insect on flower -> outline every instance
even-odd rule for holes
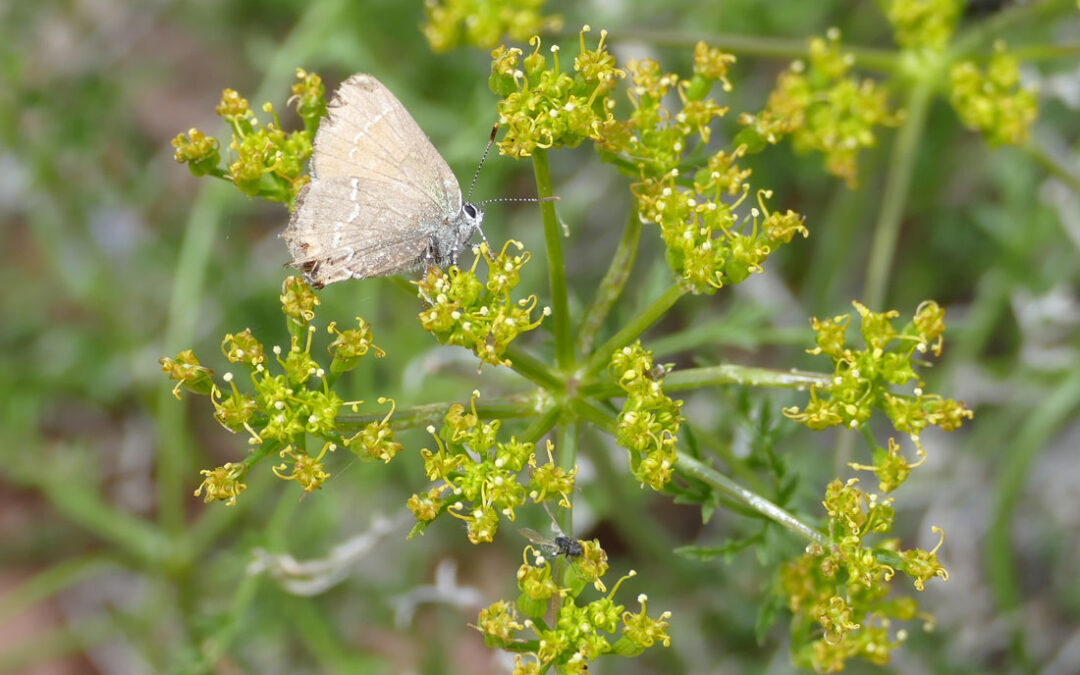
[[[543,549],[557,556],[561,555],[569,559],[582,557],[584,550],[580,541],[566,536],[559,526],[554,516],[544,503],[545,509],[551,519],[555,537],[547,537],[529,528],[520,528],[519,532],[529,540]]]
[[[579,541],[566,536],[560,533],[553,537],[546,537],[538,532],[529,528],[520,528],[519,532],[533,543],[550,552],[557,556],[562,555],[568,558],[579,558],[583,553],[583,547]]]

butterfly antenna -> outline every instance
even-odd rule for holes
[[[478,202],[470,202],[477,206],[494,202],[525,202],[534,203],[555,201],[559,201],[561,197],[555,196],[548,196],[550,197],[538,198],[497,198],[489,199]]]
[[[496,123],[493,127],[487,144],[481,158],[466,196],[465,201],[468,202],[472,192],[478,180],[479,175],[493,144],[494,144],[498,129],[498,124]]]

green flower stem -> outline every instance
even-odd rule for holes
[[[655,30],[620,30],[608,38],[614,41],[625,40],[644,41],[655,46],[667,46],[691,48],[699,41],[704,41],[710,46],[739,55],[786,59],[801,59],[809,57],[808,41],[804,39],[791,39],[729,34]],[[854,54],[858,67],[890,73],[899,69],[899,53],[893,50],[845,46],[844,51]]]
[[[555,352],[557,368],[566,371],[571,370],[574,362],[574,356],[571,332],[565,267],[561,244],[562,230],[557,218],[554,201],[547,201],[540,204],[544,230],[551,295],[552,322],[555,341]],[[536,148],[532,156],[538,197],[542,199],[553,196],[553,190],[547,154],[544,148]]]
[[[569,472],[577,468],[577,460],[579,425],[575,423],[562,423],[557,428],[555,445],[556,465]],[[557,509],[555,513],[560,528],[569,535],[573,537],[572,516],[572,511],[568,509]],[[567,497],[572,503],[573,498],[572,494]]]
[[[527,351],[512,344],[507,347],[504,353],[505,358],[511,360],[510,368],[527,379],[546,389],[553,390],[561,390],[565,388],[565,384],[562,378],[548,365]]]
[[[0,624],[7,624],[8,620],[41,603],[65,589],[79,584],[99,575],[120,569],[121,565],[117,561],[104,556],[95,554],[70,559],[47,568],[0,597]]]
[[[1013,517],[1017,506],[1026,487],[1030,469],[1039,455],[1049,447],[1049,442],[1062,426],[1075,418],[1080,402],[1080,370],[1074,369],[1070,376],[1042,399],[1011,441],[1001,446],[1009,451],[1002,454],[1003,465],[998,472],[998,484],[992,493],[996,498],[993,522],[987,534],[986,547],[987,553],[986,560],[989,582],[999,607],[1006,616],[1014,616],[1014,627],[1018,634],[1023,631],[1021,624],[1022,618],[1013,614],[1019,608],[1022,595],[1019,576],[1013,559],[1014,549]]]
[[[1045,145],[1029,139],[1021,148],[1025,153],[1076,194],[1080,196],[1080,178],[1067,166],[1051,153]]]
[[[928,109],[933,95],[933,76],[916,82],[910,91],[905,105],[906,117],[894,143],[890,165],[867,266],[862,302],[873,311],[883,311],[902,218],[923,133]]]
[[[680,451],[676,461],[676,468],[705,483],[732,499],[769,518],[795,533],[817,543],[827,545],[827,539],[824,535],[796,518],[790,513],[763,497],[745,488],[721,473]],[[616,422],[614,415],[587,401],[575,400],[572,404],[574,411],[582,418],[609,432],[614,433]]]
[[[608,363],[613,352],[626,345],[639,336],[651,326],[671,308],[677,300],[687,293],[688,289],[678,282],[670,287],[637,316],[628,323],[591,355],[585,365],[583,370],[586,375],[592,375],[602,370]]]
[[[751,386],[796,389],[828,385],[832,378],[832,374],[790,370],[776,370],[726,364],[722,365],[673,371],[663,379],[664,390],[669,392],[690,389],[732,384]],[[579,395],[604,399],[622,395],[622,390],[614,381],[599,381],[582,386]]]
[[[242,639],[252,603],[256,598],[265,576],[261,574],[246,574],[235,590],[226,615],[222,617],[213,634],[203,641],[200,650],[203,670],[210,672],[237,639]],[[298,499],[278,499],[267,520],[263,535],[264,545],[271,551],[288,550],[292,532],[291,523],[300,503]],[[260,475],[233,508],[216,510],[233,510],[244,504],[260,504],[264,503],[259,497],[271,486],[280,485],[280,481],[267,475]],[[271,450],[279,450],[282,444],[264,444],[269,445]],[[271,453],[259,451],[265,456]]]
[[[537,397],[535,393],[529,393],[489,399],[477,399],[476,406],[479,416],[484,419],[531,417],[537,415]],[[440,402],[397,409],[391,418],[389,423],[392,429],[425,428],[430,425],[440,425],[450,406],[456,403],[469,407],[470,401],[460,401]],[[385,411],[362,415],[348,414],[341,414],[335,419],[342,431],[358,431],[371,422],[381,421],[386,415]]]
[[[389,657],[374,650],[357,649],[355,645],[347,642],[340,624],[334,621],[333,616],[309,598],[293,596],[285,605],[288,609],[295,636],[307,649],[313,671],[331,673],[366,673],[391,672]]]
[[[589,305],[586,309],[578,332],[576,344],[578,353],[585,354],[590,352],[596,336],[609,314],[612,307],[624,289],[635,260],[641,238],[642,222],[635,210],[630,215],[609,267]]]
[[[705,446],[716,454],[733,477],[754,491],[763,492],[768,488],[766,483],[749,465],[746,460],[738,457],[733,450],[732,444],[719,438],[709,431],[685,421],[683,427],[689,429],[699,444]]]
[[[1080,54],[1080,44],[1070,44],[1066,45],[1032,45],[1009,50],[1011,54],[1021,62],[1045,61],[1063,59],[1076,59]]]
[[[538,417],[522,432],[520,440],[527,442],[536,443],[556,425],[563,413],[562,406],[553,406],[549,407]]]
[[[614,413],[601,407],[593,402],[582,399],[573,399],[570,403],[571,410],[582,420],[591,423],[596,427],[605,431],[613,435],[616,431],[617,419]]]
[[[232,601],[225,616],[219,619],[220,624],[211,636],[204,640],[200,648],[201,665],[205,672],[212,672],[239,636],[243,635],[243,629],[250,618],[248,613],[264,578],[263,574],[245,574],[238,583],[232,597]]]
[[[793,532],[811,541],[823,545],[827,545],[827,539],[824,534],[797,519],[790,513],[768,500],[741,486],[731,479],[712,468],[684,453],[680,453],[676,461],[676,467],[688,474],[783,526]]]

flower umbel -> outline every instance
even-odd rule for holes
[[[342,431],[339,413],[347,406],[356,411],[360,401],[346,402],[331,388],[328,373],[311,354],[317,329],[312,323],[319,298],[300,276],[286,278],[280,298],[290,335],[288,350],[275,346],[267,350],[250,329],[226,335],[221,344],[222,356],[230,363],[242,365],[251,381],[246,389],[231,371],[223,373],[220,385],[213,380],[213,371],[201,365],[192,351],[181,352],[176,358],[161,358],[163,370],[178,383],[174,391],[178,398],[180,386],[210,397],[216,421],[232,432],[247,431],[252,453],[245,462],[203,471],[204,479],[196,495],[206,493],[206,501],[226,501],[231,504],[245,488],[239,480],[255,463],[277,451],[287,461],[272,468],[277,476],[285,480],[294,480],[309,492],[319,488],[329,475],[323,464],[328,452],[342,444],[359,454],[388,462],[401,450],[389,423],[394,410],[393,402],[380,396],[379,403],[390,403],[391,408],[382,419],[367,424],[349,436]],[[338,337],[329,347],[335,363],[344,363],[352,369],[366,353],[384,354],[374,343],[371,327],[359,317],[358,328],[344,331],[331,330]],[[322,450],[314,457],[304,450],[308,435],[323,441]]]
[[[1018,62],[1014,56],[1007,52],[1004,42],[999,41],[985,72],[974,63],[969,61],[956,64],[951,71],[951,86],[949,98],[951,104],[965,126],[982,133],[989,144],[993,146],[1006,144],[1020,146],[1028,139],[1030,126],[1038,115],[1038,101],[1035,90],[1021,87]]]
[[[510,294],[520,281],[520,270],[532,258],[520,242],[509,240],[497,256],[492,257],[485,242],[479,245],[472,267],[465,271],[455,266],[446,271],[433,266],[420,281],[416,282],[419,297],[430,306],[418,315],[424,329],[434,334],[441,343],[462,346],[473,351],[482,362],[494,365],[510,365],[503,355],[511,342],[520,334],[537,328],[549,311],[546,307],[536,320],[531,317],[539,302],[534,294],[514,302]],[[480,280],[475,271],[481,258],[489,268],[486,283]],[[516,248],[520,253],[512,254],[511,248]]]
[[[639,341],[613,353],[609,365],[609,373],[628,395],[617,420],[616,441],[630,452],[630,461],[633,474],[643,485],[647,484],[655,490],[660,490],[670,481],[677,456],[676,449],[677,434],[684,419],[680,412],[682,401],[674,401],[663,392],[662,378],[654,376],[652,352],[644,349]]]
[[[925,580],[934,576],[947,580],[948,574],[936,560],[937,547],[929,552],[916,549],[900,552],[897,539],[878,539],[877,544],[868,544],[865,539],[888,534],[892,528],[894,515],[891,499],[882,500],[860,490],[857,478],[844,482],[837,479],[828,486],[824,505],[829,516],[829,545],[810,544],[804,555],[782,566],[777,581],[777,592],[786,599],[793,618],[791,630],[793,659],[798,664],[826,674],[843,670],[847,659],[862,658],[878,665],[887,664],[892,650],[901,644],[903,631],[890,635],[889,629],[891,620],[910,620],[918,616],[917,602],[912,598],[889,598],[889,582],[898,570],[913,578],[916,588],[921,591]]]
[[[920,432],[931,424],[947,430],[955,429],[974,414],[961,403],[926,392],[924,383],[915,372],[914,366],[926,352],[941,353],[944,311],[933,300],[920,304],[911,323],[898,332],[891,321],[899,316],[898,312],[875,313],[857,302],[853,303],[860,316],[864,349],[852,349],[845,344],[845,332],[852,317],[845,315],[823,320],[813,319],[812,325],[817,335],[818,347],[808,353],[828,355],[835,365],[833,383],[826,389],[811,388],[811,401],[802,410],[795,406],[784,410],[785,415],[813,429],[821,429],[842,424],[855,429],[869,420],[874,408],[885,412],[897,430],[909,435],[921,454]],[[895,393],[891,388],[911,384],[909,393]]]
[[[858,152],[877,145],[876,126],[897,126],[902,117],[888,109],[886,91],[871,79],[859,80],[847,74],[855,62],[854,56],[841,50],[839,31],[831,28],[827,39],[815,38],[810,41],[809,69],[803,61],[795,61],[788,70],[781,74],[764,110],[755,115],[743,114],[738,121],[747,127],[736,137],[736,143],[745,143],[751,152],[757,152],[766,144],[776,144],[784,136],[791,135],[795,149],[800,152],[815,151],[824,154],[826,170],[832,174],[844,178],[852,188],[856,185]]]
[[[422,29],[432,51],[438,53],[447,51],[461,45],[470,45],[483,48],[492,48],[505,33],[515,40],[522,42],[541,30],[559,30],[563,23],[558,15],[542,16],[541,11],[547,0],[427,0],[424,7],[427,20]]]
[[[435,452],[426,448],[421,450],[428,479],[437,483],[423,495],[414,495],[409,501],[409,507],[419,521],[409,537],[421,534],[431,522],[444,511],[465,522],[469,541],[475,544],[491,542],[499,529],[501,517],[514,522],[517,508],[526,503],[527,491],[521,475],[526,466],[535,466],[534,446],[511,437],[509,441],[497,441],[501,421],[482,422],[476,410],[476,401],[480,393],[474,391],[469,410],[459,403],[451,406],[445,416],[441,429],[429,428],[436,446]],[[534,489],[531,497],[536,503],[553,497]],[[566,489],[573,489],[571,475]],[[553,490],[551,494],[560,495],[559,491]]]
[[[270,122],[261,124],[245,99],[232,89],[224,90],[215,111],[232,129],[233,135],[228,147],[234,157],[226,166],[222,164],[217,140],[194,128],[172,140],[177,161],[188,165],[195,176],[210,175],[233,182],[237,188],[249,196],[292,204],[301,187],[308,181],[307,162],[312,153],[314,133],[320,119],[325,113],[325,89],[318,75],[297,68],[296,76],[299,81],[292,89],[294,95],[289,99],[304,123],[304,130],[285,133],[271,103],[265,103],[261,110],[272,118]]]
[[[504,98],[497,105],[500,127],[506,131],[499,145],[501,154],[518,158],[529,157],[536,148],[575,147],[588,137],[599,143],[609,142],[616,125],[611,111],[616,105],[610,95],[615,83],[626,74],[615,67],[615,62],[604,46],[606,31],[601,31],[601,37],[595,49],[589,49],[584,42],[588,26],[581,31],[579,53],[573,63],[573,72],[561,70],[558,46],[551,47],[552,65],[541,51],[541,40],[535,36],[530,42],[535,51],[522,61],[520,49],[501,46],[492,52],[492,70],[489,85],[493,92]]]

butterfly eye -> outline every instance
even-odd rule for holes
[[[466,203],[463,207],[464,212],[471,218],[475,218],[477,215],[477,210],[472,204]]]

